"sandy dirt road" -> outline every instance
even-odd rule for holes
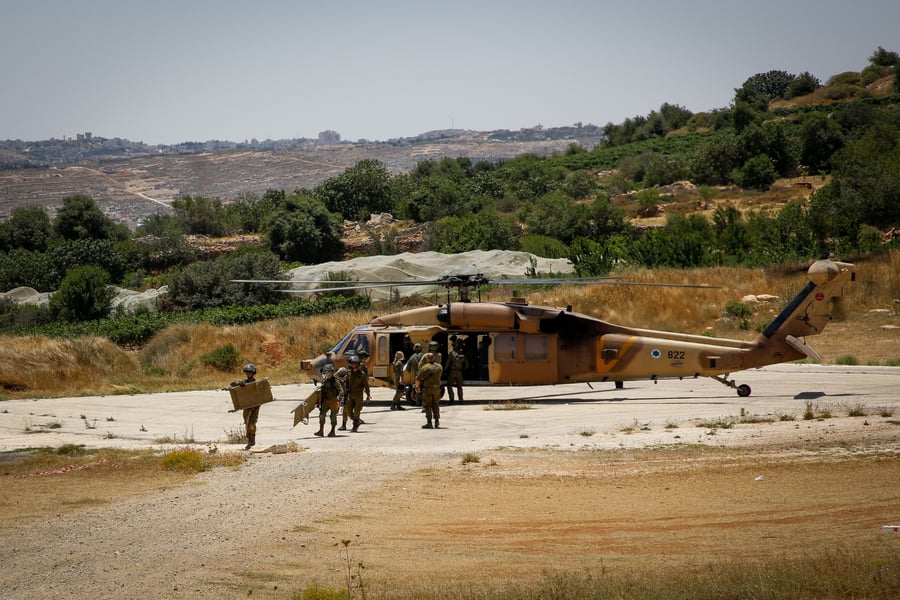
[[[5,598],[157,598],[284,597],[315,582],[341,589],[349,564],[364,563],[370,590],[482,580],[489,571],[492,581],[522,581],[560,570],[582,570],[602,564],[614,568],[672,568],[720,558],[797,554],[814,547],[857,546],[898,550],[900,536],[885,535],[879,527],[900,518],[900,368],[783,365],[737,375],[755,390],[747,399],[711,380],[633,383],[618,391],[608,385],[470,389],[465,406],[445,406],[440,431],[421,431],[422,415],[416,410],[388,411],[389,390],[375,390],[375,403],[364,411],[364,431],[331,439],[314,438],[312,425],[290,429],[291,401],[263,406],[259,426],[260,448],[295,441],[303,451],[283,454],[255,451],[239,469],[220,468],[200,474],[186,484],[119,498],[105,504],[62,509],[50,519],[21,517],[0,528],[0,588]],[[92,446],[169,448],[183,445],[184,437],[220,451],[239,449],[222,441],[239,420],[224,392],[211,392],[11,401],[0,404],[0,446],[3,450],[74,443]],[[311,386],[276,387],[276,398],[300,398]],[[16,479],[5,479],[0,498],[15,498]],[[514,410],[489,409],[513,400],[529,408]],[[747,422],[724,428],[714,426],[742,418]],[[802,419],[806,410],[815,410],[820,418]]]

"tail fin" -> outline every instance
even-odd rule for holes
[[[789,344],[793,347],[793,342],[800,343],[796,338],[819,334],[833,317],[833,301],[843,296],[845,287],[855,280],[854,264],[825,260],[818,260],[808,270],[810,281],[805,287],[761,334],[757,341],[760,346],[787,339]]]

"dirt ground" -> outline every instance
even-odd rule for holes
[[[729,560],[753,560],[862,549],[874,554],[900,551],[900,534],[883,532],[881,526],[900,522],[900,431],[894,419],[838,417],[803,423],[773,423],[763,428],[740,425],[730,432],[729,445],[669,444],[613,449],[498,448],[467,454],[428,451],[400,454],[354,448],[341,452],[253,453],[239,468],[218,468],[185,480],[160,479],[152,486],[119,481],[113,498],[90,498],[91,482],[116,469],[97,468],[43,477],[39,489],[21,478],[2,476],[0,536],[0,588],[5,598],[222,598],[226,597],[285,598],[315,583],[340,590],[362,579],[370,596],[447,585],[525,583],[555,572],[683,569]],[[48,514],[31,508],[19,491],[65,495]]]

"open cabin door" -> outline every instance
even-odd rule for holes
[[[553,384],[558,382],[558,339],[556,334],[491,333],[489,372],[491,384],[517,384],[528,385]]]

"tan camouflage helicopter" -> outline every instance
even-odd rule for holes
[[[505,302],[469,302],[469,289],[488,284],[573,283],[573,279],[543,280],[490,280],[480,275],[445,276],[431,281],[355,282],[350,287],[328,287],[305,291],[322,292],[411,285],[438,285],[459,290],[459,300],[378,317],[349,331],[330,351],[336,368],[346,365],[348,357],[366,351],[371,356],[368,368],[371,385],[392,386],[391,360],[399,349],[408,359],[416,342],[425,348],[434,340],[445,354],[452,343],[461,344],[470,368],[464,373],[465,385],[532,385],[573,383],[614,382],[618,388],[626,381],[711,377],[735,390],[740,397],[750,396],[750,386],[736,383],[729,375],[738,371],[810,357],[818,360],[818,355],[805,342],[804,337],[819,334],[832,318],[833,303],[855,279],[854,265],[826,259],[814,262],[808,270],[809,283],[753,342],[636,328],[611,323],[564,308],[529,305],[524,298],[512,298]],[[320,370],[326,361],[324,354],[301,362],[301,368],[314,381],[321,380]],[[599,281],[601,283],[635,285],[624,281]],[[672,285],[643,283],[636,285]]]

